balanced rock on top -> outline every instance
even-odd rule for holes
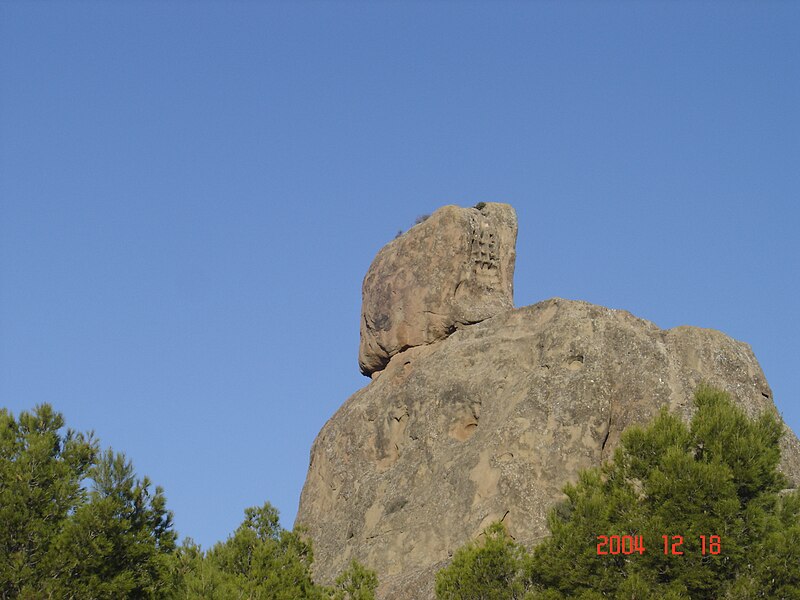
[[[472,208],[445,206],[388,244],[377,254],[364,279],[359,364],[363,374],[370,375],[384,368],[392,356],[406,349],[427,344],[445,338],[462,325],[477,323],[513,307],[513,278],[517,224],[515,211],[510,205],[497,203],[481,203]]]

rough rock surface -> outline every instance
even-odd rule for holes
[[[432,599],[434,574],[462,544],[480,533],[491,521],[502,519],[515,539],[531,546],[547,534],[545,516],[566,482],[575,480],[579,469],[599,464],[613,452],[622,430],[630,424],[647,422],[665,405],[689,418],[693,392],[702,380],[726,390],[751,415],[775,409],[769,386],[749,346],[712,330],[684,327],[665,330],[625,312],[574,301],[553,299],[528,307],[506,311],[477,324],[463,327],[436,343],[398,350],[412,340],[384,346],[392,361],[366,387],[352,395],[322,429],[311,450],[311,460],[296,522],[306,525],[314,543],[316,576],[329,583],[354,557],[377,571],[381,582],[381,599]],[[783,469],[795,486],[800,478],[800,443],[788,430],[783,443]],[[439,218],[460,218],[449,209]],[[426,327],[420,326],[416,335],[425,340]]]
[[[364,279],[359,362],[362,373],[369,375],[384,368],[392,356],[408,348],[427,344],[446,337],[459,326],[479,322],[513,307],[513,275],[517,229],[516,215],[511,205],[496,203],[480,203],[477,208],[443,207],[384,247],[375,258]]]

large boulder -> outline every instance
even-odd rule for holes
[[[370,375],[383,369],[391,357],[405,349],[431,343],[444,338],[460,326],[479,322],[513,307],[513,276],[517,227],[516,215],[511,205],[496,203],[480,203],[475,208],[443,207],[388,244],[377,254],[364,279],[359,362],[362,373]]]
[[[563,484],[576,480],[579,470],[608,460],[627,425],[648,422],[663,405],[689,419],[694,391],[702,381],[726,390],[749,415],[775,410],[771,390],[749,346],[714,330],[685,327],[665,330],[625,312],[570,300],[552,299],[529,307],[505,311],[474,325],[463,326],[444,339],[423,345],[403,342],[381,360],[390,359],[380,376],[349,398],[322,429],[312,447],[308,473],[296,521],[306,526],[315,546],[315,576],[328,583],[354,558],[379,572],[381,599],[432,599],[434,574],[457,549],[493,521],[502,520],[516,540],[531,546],[546,535],[546,513],[562,496]],[[788,429],[783,442],[782,468],[794,486],[800,479],[800,443]],[[434,244],[426,254],[431,265],[448,264],[434,255],[445,250]],[[458,220],[460,214],[448,208],[438,219]],[[438,304],[446,294],[442,290],[431,296]],[[426,328],[419,327],[415,339],[425,339]],[[388,295],[386,312],[394,317]]]
[[[502,520],[516,540],[531,546],[547,535],[546,514],[582,469],[599,465],[611,456],[626,426],[649,422],[663,405],[690,419],[694,392],[702,381],[726,390],[750,416],[775,409],[770,388],[749,346],[712,330],[684,327],[664,330],[627,312],[557,298],[514,311],[512,290],[517,219],[510,205],[483,203],[472,209],[445,206],[379,251],[364,280],[359,361],[362,372],[373,380],[347,400],[323,428],[314,443],[297,517],[314,541],[316,578],[328,584],[355,558],[378,572],[382,600],[432,599],[435,574],[461,545],[476,536],[492,521]],[[787,428],[781,467],[795,487],[800,479],[800,442]]]

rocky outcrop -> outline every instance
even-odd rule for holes
[[[564,484],[575,480],[580,469],[598,465],[611,456],[626,426],[649,421],[663,405],[689,419],[694,391],[702,381],[723,389],[750,415],[775,410],[769,386],[749,346],[714,330],[686,327],[664,330],[627,312],[570,300],[552,299],[525,308],[504,310],[469,326],[463,322],[448,336],[434,342],[420,325],[415,343],[376,345],[386,351],[384,368],[368,385],[351,396],[321,430],[313,446],[296,522],[305,525],[314,543],[316,577],[328,583],[354,558],[379,572],[381,599],[432,599],[434,576],[460,546],[481,532],[491,521],[502,520],[516,540],[531,546],[546,536],[546,513],[561,497]],[[371,319],[382,305],[393,326],[410,321],[404,312],[393,312],[392,298],[411,298],[399,290],[413,288],[411,277],[386,287],[385,301],[365,310]],[[783,442],[782,468],[795,486],[800,479],[800,442],[788,429]],[[430,266],[462,263],[437,259],[435,253],[454,255],[436,245],[427,251]],[[382,260],[406,261],[398,245]],[[445,209],[438,222],[461,219],[455,210]],[[447,305],[450,292],[441,291],[430,297]],[[365,281],[365,301],[380,285]],[[438,280],[417,275],[419,285]],[[415,307],[414,314],[425,311],[424,303]],[[449,278],[450,291],[457,278]]]
[[[405,233],[386,245],[377,255],[364,279],[359,362],[362,373],[369,375],[384,368],[392,356],[406,349],[430,343],[444,338],[460,326],[479,322],[513,307],[513,275],[517,229],[516,214],[510,205],[496,203],[481,203],[474,208],[443,207]]]

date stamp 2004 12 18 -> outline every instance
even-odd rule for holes
[[[598,535],[597,555],[628,555],[636,553],[642,554],[646,553],[643,536],[620,535]],[[701,555],[718,555],[721,551],[721,537],[716,535],[701,535],[699,538]],[[685,554],[681,547],[684,542],[683,536],[677,535],[670,536],[662,534],[663,544],[663,554],[668,555],[678,556]]]

